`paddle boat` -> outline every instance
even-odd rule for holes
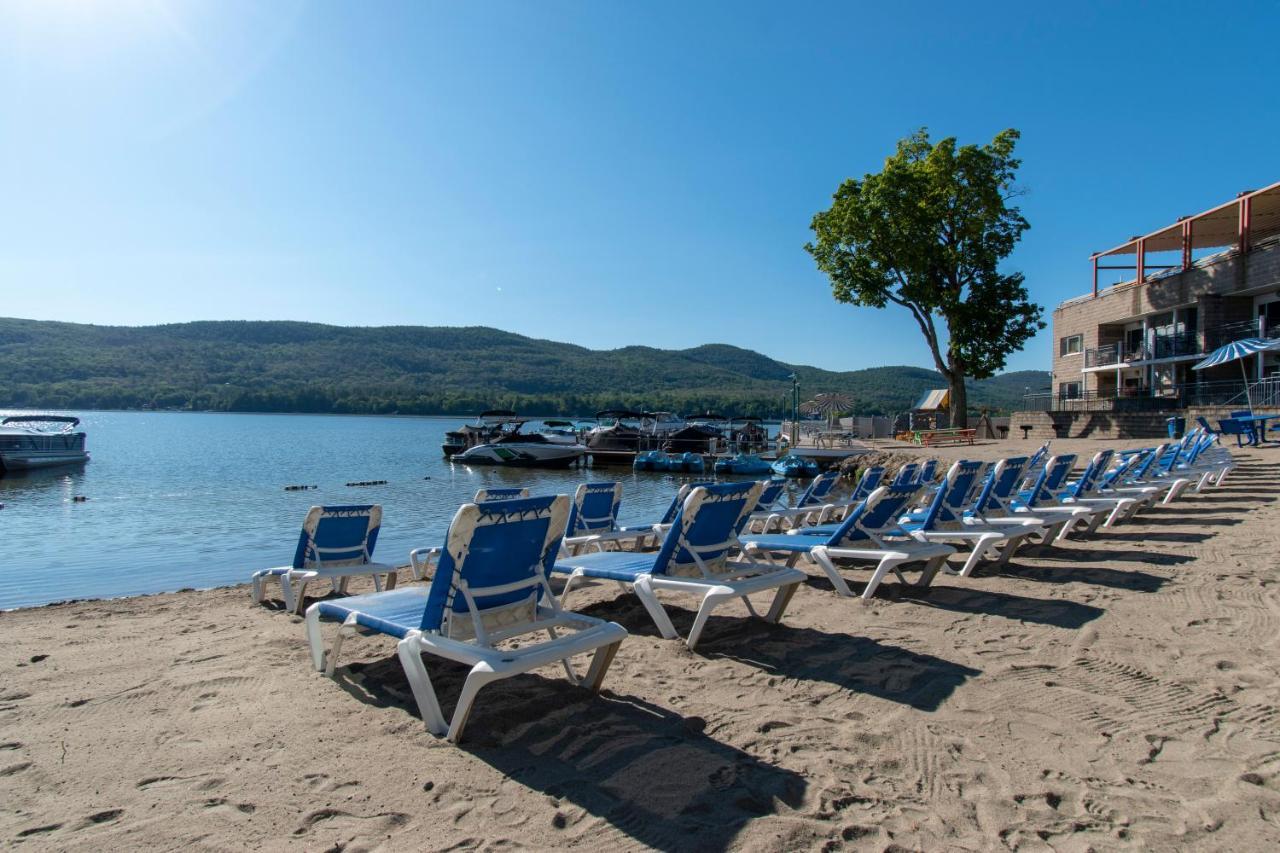
[[[801,478],[815,477],[819,472],[819,467],[814,460],[804,458],[794,454],[789,454],[780,458],[772,464],[771,468],[774,474],[784,477]]]
[[[771,473],[771,464],[754,454],[739,453],[733,457],[718,459],[713,466],[716,474],[724,474],[747,475],[753,476]]]
[[[669,470],[669,458],[665,452],[657,450],[639,452],[635,457],[633,464],[633,471],[664,471]]]

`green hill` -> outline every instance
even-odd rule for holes
[[[145,327],[114,327],[0,318],[0,406],[50,408],[173,408],[228,411],[441,414],[470,414],[485,408],[508,407],[531,413],[584,415],[605,407],[646,407],[688,412],[707,409],[738,414],[779,415],[790,410],[790,374],[798,374],[802,396],[830,390],[852,394],[859,414],[895,413],[908,407],[923,391],[945,385],[933,370],[903,366],[839,372],[782,363],[755,352],[719,343],[675,351],[636,346],[604,351],[526,337],[486,327],[344,327],[294,322],[201,322]],[[1049,383],[1046,372],[1026,370],[971,384],[970,405],[1004,412],[1016,406],[1026,387],[1039,391]]]

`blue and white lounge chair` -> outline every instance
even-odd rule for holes
[[[489,683],[560,661],[571,681],[597,691],[626,632],[621,625],[564,610],[551,589],[547,574],[560,546],[569,513],[568,496],[547,496],[462,505],[450,524],[443,553],[431,584],[320,602],[307,609],[306,628],[314,667],[333,676],[343,640],[354,633],[384,634],[397,640],[397,652],[426,728],[455,742],[460,738],[478,691]],[[430,654],[470,666],[450,724],[446,722],[421,655]],[[341,622],[333,647],[326,652],[321,634],[322,620]],[[568,658],[581,653],[594,653],[584,678],[578,679]],[[505,641],[523,638],[516,648]],[[536,639],[543,631],[549,639]]]
[[[429,547],[412,549],[409,554],[411,570],[415,580],[420,581],[430,577],[433,564],[437,561],[442,551],[442,546]],[[528,497],[528,488],[504,487],[502,488],[484,488],[477,490],[472,501],[477,504],[500,500],[507,500]]]
[[[759,527],[761,522],[764,530],[793,528],[811,524],[825,523],[830,513],[835,509],[835,504],[830,503],[829,497],[840,476],[839,470],[833,469],[824,472],[815,477],[796,502],[794,507],[754,513],[749,523],[749,527]]]
[[[1058,529],[1054,542],[1062,542],[1074,531],[1083,526],[1091,534],[1111,510],[1082,504],[1064,504],[1059,499],[1059,491],[1063,489],[1077,458],[1075,454],[1063,454],[1049,459],[1031,487],[1022,491],[1012,500],[1011,505],[1015,513],[1023,513],[1046,521],[1061,520],[1065,522]]]
[[[796,528],[796,531],[811,535],[829,536],[839,528],[844,518],[866,499],[881,485],[886,470],[881,466],[872,466],[864,471],[843,509],[838,510],[840,521]],[[755,532],[765,533],[770,531],[766,528]]]
[[[729,559],[739,545],[738,534],[758,500],[761,482],[746,482],[699,486],[689,492],[656,553],[600,552],[564,557],[557,561],[553,571],[567,576],[561,599],[566,599],[572,589],[583,582],[608,581],[631,586],[664,638],[675,639],[679,636],[655,593],[661,591],[688,593],[702,597],[686,643],[694,649],[715,606],[740,597],[754,616],[755,610],[748,595],[774,589],[775,594],[765,620],[778,623],[799,584],[807,578],[803,572],[765,563]]]
[[[914,563],[923,563],[922,574],[915,586],[927,587],[955,549],[947,545],[915,541],[899,528],[898,521],[919,489],[913,484],[891,485],[877,487],[866,499],[858,504],[834,530],[824,535],[814,535],[814,528],[802,528],[783,534],[746,535],[742,537],[744,554],[773,560],[775,555],[785,555],[785,565],[792,568],[800,558],[807,558],[822,569],[839,595],[849,597],[855,596],[836,564],[837,560],[873,561],[877,564],[861,598],[868,602],[886,575],[892,571],[903,584],[907,583],[901,572],[903,566]]]
[[[593,546],[597,550],[605,550],[605,546],[611,543],[615,550],[621,550],[621,542],[633,542],[635,549],[640,549],[650,537],[654,535],[652,528],[647,526],[642,529],[625,529],[618,526],[617,517],[621,505],[622,487],[621,482],[582,483],[575,492],[564,543],[565,550],[571,554],[579,553],[588,546]]]
[[[994,560],[997,565],[1004,565],[1019,545],[1037,529],[1029,525],[990,525],[980,520],[985,507],[981,499],[987,483],[982,478],[985,467],[983,462],[962,460],[953,463],[927,510],[908,515],[901,520],[901,527],[914,538],[927,542],[958,543],[969,545],[971,550],[958,573],[962,577],[969,577],[980,560]],[[988,473],[995,474],[994,468]]]
[[[313,580],[328,579],[336,593],[345,594],[349,579],[354,576],[371,576],[376,589],[382,590],[381,576],[385,575],[388,588],[394,588],[397,570],[393,566],[371,562],[380,527],[382,511],[380,505],[353,505],[349,506],[312,506],[305,517],[292,563],[288,566],[258,570],[252,576],[252,601],[262,603],[265,594],[264,585],[268,578],[279,579],[286,612],[299,612],[307,585]]]
[[[988,525],[1009,525],[1030,529],[1024,539],[1048,543],[1053,541],[1073,516],[1069,514],[1042,517],[1026,512],[1018,512],[1015,508],[1020,486],[1026,479],[1026,473],[1032,461],[1025,457],[1013,457],[1000,460],[994,465],[984,484],[975,506],[964,516],[966,523],[976,522]]]

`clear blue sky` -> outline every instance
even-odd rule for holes
[[[980,143],[1009,125],[1023,131],[1022,209],[1033,226],[1010,261],[1046,309],[1090,287],[1088,253],[1280,178],[1278,3],[884,4],[533,2],[300,2],[296,0],[0,0],[0,315],[126,325],[204,319],[294,319],[346,324],[484,325],[600,348],[642,343],[671,349],[718,341],[755,348],[780,359],[838,369],[930,361],[917,332],[904,313],[838,306],[803,248],[810,220],[843,178],[877,170],[898,139],[918,127]],[[1048,331],[1008,363],[1011,369],[1048,368]]]

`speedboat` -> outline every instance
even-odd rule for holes
[[[0,419],[0,470],[11,471],[84,463],[90,458],[85,447],[86,433],[73,431],[80,422],[76,417],[50,415],[14,415]]]
[[[566,468],[580,459],[588,449],[579,443],[567,444],[550,441],[543,433],[520,433],[521,422],[514,422],[493,441],[477,445],[451,457],[452,461],[464,464],[495,465],[526,467]]]
[[[579,443],[577,431],[573,422],[566,420],[553,420],[543,420],[543,428],[537,432],[546,438],[550,443],[570,445]]]
[[[517,421],[518,417],[514,411],[506,410],[490,410],[481,413],[473,423],[464,425],[461,429],[446,432],[442,448],[443,455],[448,458],[461,453],[472,447],[490,442],[501,436],[504,426]]]

